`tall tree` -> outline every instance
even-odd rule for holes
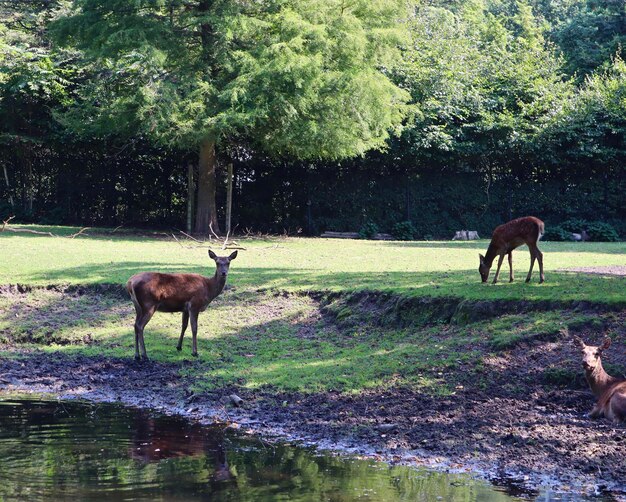
[[[550,44],[544,40],[541,27],[528,4],[517,1],[515,14],[505,18],[493,15],[484,0],[468,0],[455,13],[443,8],[422,7],[411,25],[414,46],[406,54],[405,63],[398,77],[404,86],[410,90],[419,109],[413,124],[407,127],[405,137],[415,155],[436,155],[438,151],[450,161],[454,156],[464,158],[472,166],[497,165],[507,170],[513,161],[527,155],[526,149],[546,121],[558,107],[563,95],[570,93],[572,85],[562,77],[561,61]]]
[[[68,99],[69,77],[72,71],[51,52],[46,35],[46,24],[59,6],[57,1],[29,0],[19,2],[15,0],[5,0],[0,5],[0,117],[0,149],[4,149],[1,174],[9,199],[12,203],[15,195],[21,199],[22,208],[10,208],[23,216],[32,217],[36,192],[36,168],[42,164],[41,160],[50,154],[46,150],[54,128],[50,110]],[[19,179],[21,187],[18,194],[17,186],[12,185],[11,179]],[[14,164],[15,170],[10,176],[6,164]]]
[[[567,59],[567,68],[571,74],[577,74],[580,81],[584,81],[584,77],[596,69],[611,67],[611,59],[616,53],[624,57],[626,49],[626,5],[623,0],[585,0],[576,5],[571,11],[569,16],[554,27],[554,37]]]
[[[195,232],[206,233],[210,227],[218,229],[215,192],[218,151],[230,142],[245,140],[273,154],[287,154],[302,158],[342,158],[361,154],[371,148],[383,148],[390,132],[399,128],[407,109],[408,94],[392,83],[386,69],[396,61],[405,32],[402,21],[407,17],[403,0],[265,0],[257,3],[238,0],[75,0],[73,13],[58,20],[54,25],[57,41],[80,48],[98,69],[98,76],[81,90],[81,101],[62,118],[76,130],[100,136],[112,132],[148,136],[157,141],[199,151],[199,176]]]
[[[592,172],[601,173],[617,170],[621,173],[625,173],[626,149],[626,63],[617,55],[609,68],[602,72],[597,72],[588,77],[579,91],[570,97],[563,108],[553,117],[543,135],[543,147],[551,150],[554,159],[563,160],[579,165]]]

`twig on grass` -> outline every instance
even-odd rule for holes
[[[202,243],[202,241],[200,241],[192,236],[181,230],[179,230],[180,233],[184,235],[190,239],[194,240],[195,242]]]
[[[67,237],[73,239],[76,237],[80,235],[85,231],[91,228],[92,227],[85,227],[81,229],[77,232]]]
[[[12,216],[5,220],[4,220],[0,232],[8,231],[16,233],[28,233],[38,235],[42,235],[60,238],[63,237],[73,239],[92,227],[86,227],[82,228],[77,232],[73,234],[65,236],[55,234],[51,232],[46,232],[38,231],[30,229],[18,228],[11,228],[8,223],[16,216]]]
[[[1,232],[5,230],[5,228],[11,220],[15,218],[14,214],[13,216],[11,216],[6,220],[3,221],[3,225],[1,230],[0,231]]]

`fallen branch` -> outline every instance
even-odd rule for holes
[[[60,238],[63,237],[72,239],[82,234],[91,227],[85,227],[81,229],[77,232],[73,234],[66,236],[58,235],[51,232],[46,232],[38,231],[30,229],[18,228],[11,228],[8,223],[16,216],[12,216],[5,220],[4,219],[2,229],[0,229],[0,232],[8,231],[16,233],[29,233],[31,234],[48,236]]]
[[[85,227],[81,229],[77,232],[67,237],[73,239],[76,237],[80,235],[85,231],[91,228],[92,227]]]
[[[6,226],[7,226],[10,221],[16,217],[14,216],[10,216],[8,219],[3,221],[2,231],[1,229],[0,232],[4,231]]]
[[[184,235],[190,239],[191,239],[199,243],[202,243],[202,241],[200,241],[192,236],[181,230],[179,230],[180,233]]]
[[[230,242],[228,241],[230,232],[229,231],[224,239],[221,246],[221,250],[246,250],[246,248],[240,246],[234,241]],[[223,240],[215,233],[212,227],[212,223],[210,223],[209,228],[211,232],[218,242]]]

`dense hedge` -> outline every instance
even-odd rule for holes
[[[266,232],[317,235],[326,230],[357,232],[368,225],[402,239],[451,238],[458,229],[477,230],[481,237],[488,237],[495,226],[511,218],[526,215],[535,215],[546,221],[547,237],[567,238],[566,232],[581,231],[584,226],[572,224],[572,219],[585,220],[589,234],[594,231],[604,239],[611,239],[610,230],[598,227],[598,222],[612,225],[622,237],[626,236],[626,179],[624,169],[602,174],[570,171],[520,175],[472,172],[447,167],[389,166],[381,153],[341,164],[290,163],[261,158],[234,161],[233,223],[239,232],[247,230]],[[65,148],[41,150],[33,160],[35,191],[33,213],[25,211],[25,194],[19,190],[9,192],[5,185],[0,186],[0,216],[15,214],[23,221],[57,224],[117,225],[185,228],[187,165],[190,159],[180,152],[155,149],[139,144],[117,146],[101,144],[72,144]],[[218,202],[225,202],[224,176],[219,176]],[[8,157],[9,174],[20,173]],[[20,178],[10,177],[16,187],[22,184]],[[9,194],[13,197],[15,206],[8,205]],[[218,209],[223,222],[224,206]]]

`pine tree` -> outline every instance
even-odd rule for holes
[[[209,225],[218,230],[215,201],[217,152],[229,142],[245,141],[271,154],[294,156],[301,159],[314,158],[338,159],[358,155],[372,148],[383,148],[390,132],[398,129],[407,111],[408,94],[392,83],[387,72],[397,59],[405,34],[406,4],[400,0],[274,0],[255,2],[224,0],[75,0],[72,12],[52,25],[57,42],[79,48],[92,63],[96,76],[80,90],[81,101],[62,116],[62,121],[81,133],[99,136],[111,133],[152,137],[155,141],[198,151],[199,177],[195,232],[206,235]]]

